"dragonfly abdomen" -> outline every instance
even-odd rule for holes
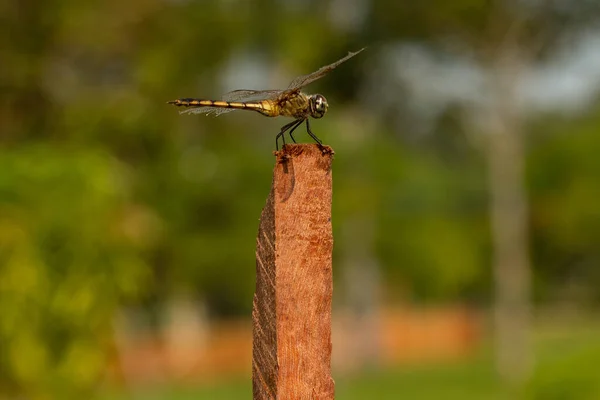
[[[233,102],[221,100],[209,100],[189,98],[184,98],[168,102],[168,104],[172,104],[176,106],[187,107],[210,107],[219,108],[242,109],[257,111],[266,116],[272,116],[272,110],[273,108],[270,101],[250,102]]]

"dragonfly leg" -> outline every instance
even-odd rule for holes
[[[293,135],[294,130],[300,125],[302,124],[303,120],[297,120],[297,124],[293,126],[289,133],[290,137],[294,143],[297,143]]]
[[[297,121],[299,120],[295,120],[283,126],[278,134],[277,133],[276,140],[276,150],[279,150],[278,143],[280,136],[284,145],[286,144],[285,142],[285,138],[284,133],[290,129],[290,128],[294,127],[294,130],[302,121],[303,120]]]
[[[306,119],[306,126],[308,134],[322,147],[322,141],[312,132],[310,128],[309,119]]]

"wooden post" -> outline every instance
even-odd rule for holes
[[[334,399],[334,382],[331,376],[331,349],[332,259],[333,240],[331,222],[332,181],[331,168],[333,151],[328,147],[320,148],[314,144],[285,145],[283,149],[276,153],[277,158],[271,190],[261,216],[257,241],[256,260],[257,279],[253,307],[253,399]]]

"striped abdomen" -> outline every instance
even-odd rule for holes
[[[266,116],[278,116],[272,102],[268,100],[253,102],[232,102],[220,100],[208,100],[188,98],[183,98],[167,102],[168,104],[172,104],[176,106],[189,107],[194,107],[198,108],[205,107],[221,108],[236,109],[251,110],[256,111]]]

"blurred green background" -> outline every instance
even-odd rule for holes
[[[140,379],[135,366],[125,366],[123,353],[141,343],[160,343],[180,329],[202,342],[216,321],[248,321],[254,288],[254,251],[258,220],[271,184],[275,133],[286,121],[240,112],[217,118],[182,114],[164,102],[183,97],[217,98],[228,90],[285,88],[291,80],[366,46],[364,51],[306,90],[325,94],[331,106],[326,117],[312,124],[313,131],[335,150],[333,203],[335,299],[334,313],[355,315],[355,330],[364,332],[351,369],[338,360],[334,373],[338,398],[600,399],[600,373],[595,363],[600,355],[600,100],[600,4],[588,1],[495,1],[473,0],[406,2],[391,0],[251,0],[12,1],[0,1],[0,398],[31,399],[238,399],[251,397],[250,364],[241,373],[190,374],[180,380],[160,371]],[[478,332],[467,344],[470,350],[450,360],[380,362],[386,347],[373,344],[380,335],[371,323],[380,311],[400,307],[418,311],[434,307],[468,308]],[[502,358],[511,337],[524,339],[515,344],[518,354]],[[498,330],[515,311],[515,326]],[[334,351],[349,352],[337,345],[334,326]],[[300,130],[296,139],[310,141]]]

